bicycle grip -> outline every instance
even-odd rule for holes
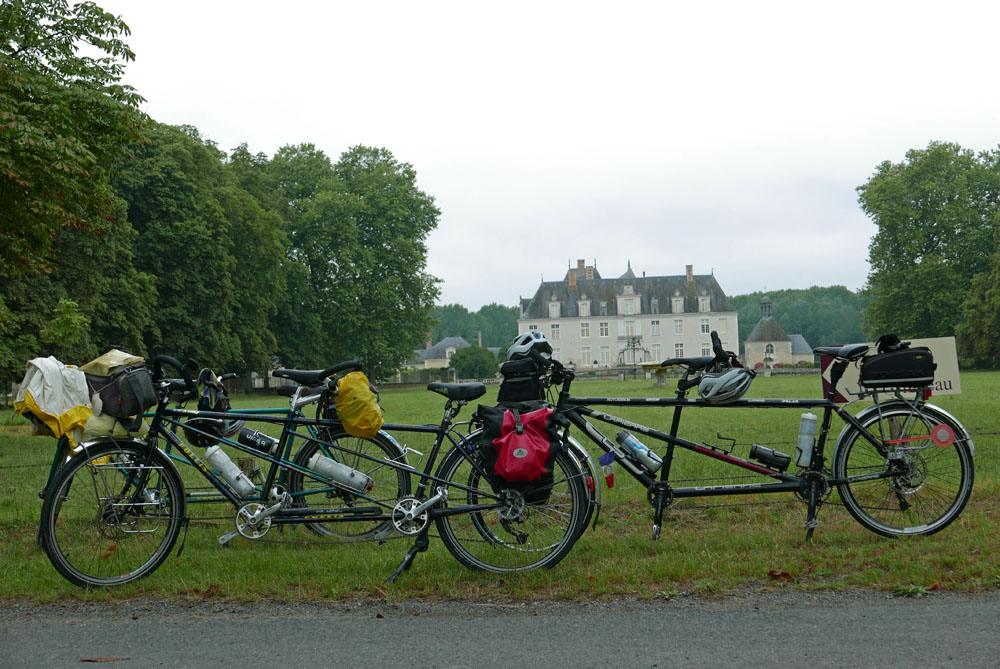
[[[728,355],[723,346],[717,332],[713,330],[710,334],[712,346],[716,361],[724,362],[728,359]]]

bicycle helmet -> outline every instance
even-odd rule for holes
[[[506,360],[512,360],[530,357],[530,352],[534,351],[545,359],[551,359],[553,350],[551,345],[543,334],[537,330],[532,330],[527,333],[520,334],[515,337],[507,351]]]
[[[698,386],[699,395],[706,402],[712,404],[726,404],[741,398],[749,388],[755,375],[753,371],[740,367],[728,367],[719,371],[707,372],[702,376]]]

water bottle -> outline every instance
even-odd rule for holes
[[[332,480],[354,492],[363,493],[371,490],[373,486],[372,480],[365,474],[325,456],[317,452],[307,463],[308,468],[327,478]]]
[[[261,432],[244,427],[240,431],[237,438],[238,443],[265,454],[274,453],[278,445],[278,440]]]
[[[256,489],[253,483],[217,444],[207,449],[205,453],[205,458],[214,469],[220,472],[222,476],[242,497],[246,497],[254,493]]]
[[[812,453],[816,430],[817,416],[810,412],[806,412],[801,415],[799,432],[797,446],[798,455],[796,463],[799,467],[809,467],[812,459]]]
[[[626,431],[620,431],[616,437],[616,441],[636,460],[642,463],[650,473],[654,473],[659,469],[662,464],[661,458],[653,452],[635,437]]]

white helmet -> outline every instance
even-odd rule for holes
[[[530,352],[533,350],[545,359],[550,359],[553,351],[552,347],[544,335],[539,330],[532,330],[527,333],[523,333],[516,336],[508,349],[506,356],[507,360],[526,358],[530,356]]]
[[[749,389],[756,372],[739,367],[730,367],[717,372],[707,372],[701,378],[698,388],[700,397],[709,404],[726,404],[739,399]]]

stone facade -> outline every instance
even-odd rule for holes
[[[543,282],[533,297],[521,300],[521,316],[518,320],[518,332],[539,329],[552,343],[555,358],[581,369],[629,365],[678,357],[712,355],[709,331],[716,330],[728,351],[738,347],[738,317],[714,275],[695,275],[691,265],[686,266],[686,274],[675,276],[636,276],[629,264],[625,273],[616,279],[603,279],[596,268],[578,259],[576,267],[571,267],[561,281]]]

